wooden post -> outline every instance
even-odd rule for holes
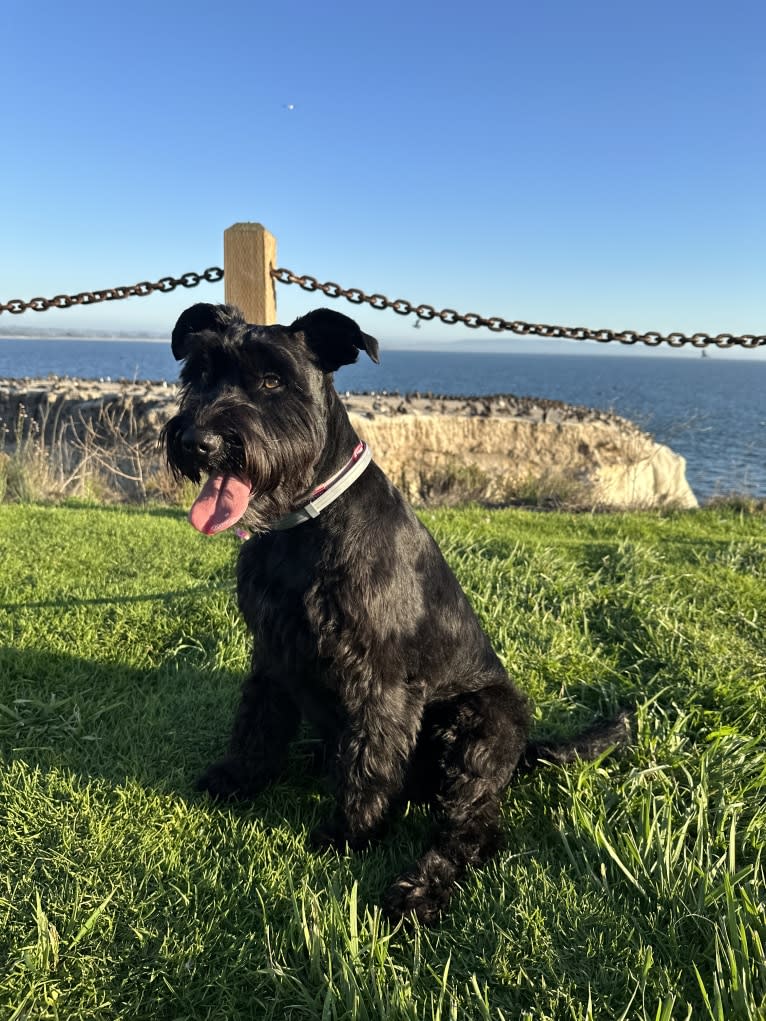
[[[260,224],[246,222],[234,224],[224,231],[224,282],[225,302],[238,306],[248,322],[261,325],[270,325],[276,323],[276,300],[275,283],[269,271],[277,266],[275,237]]]

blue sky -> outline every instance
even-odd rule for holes
[[[766,7],[762,0],[718,2],[498,2],[278,4],[228,2],[41,3],[36,0],[5,0],[0,15],[4,44],[0,70],[1,179],[0,200],[0,300],[92,290],[222,265],[222,230],[236,221],[262,221],[278,238],[280,264],[315,277],[436,306],[537,322],[661,331],[766,333],[766,72],[763,59]],[[180,311],[195,300],[223,301],[223,286],[204,284],[194,291],[17,317],[18,326],[168,332]],[[338,301],[331,304],[383,339],[418,343],[466,338],[467,330],[431,324],[412,330],[411,320]],[[292,287],[278,287],[280,322],[327,303]],[[469,338],[498,344],[484,329]]]

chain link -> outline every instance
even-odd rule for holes
[[[223,279],[224,271],[218,267],[210,267],[201,273],[187,272],[178,277],[164,277],[154,283],[143,281],[131,286],[116,287],[90,292],[82,292],[72,295],[61,294],[49,299],[36,297],[29,300],[13,299],[4,304],[0,302],[0,314],[6,312],[16,315],[21,314],[28,310],[45,311],[51,308],[67,308],[77,305],[86,305],[134,297],[144,297],[156,292],[168,293],[179,287],[190,288],[198,286],[202,281],[217,282]]]
[[[631,330],[591,329],[584,327],[570,327],[505,320],[498,316],[486,318],[476,313],[461,314],[453,309],[438,310],[427,304],[415,305],[404,299],[390,299],[380,294],[368,295],[358,288],[345,289],[336,283],[321,283],[314,277],[307,275],[300,276],[288,269],[280,268],[271,270],[272,277],[282,284],[297,284],[305,290],[313,292],[319,291],[332,298],[343,297],[357,305],[366,302],[377,310],[390,309],[402,316],[413,314],[426,321],[437,319],[446,324],[461,324],[471,329],[484,327],[494,332],[509,331],[516,334],[579,340],[594,340],[601,343],[616,341],[626,345],[641,343],[654,348],[665,342],[671,347],[678,348],[688,344],[700,348],[714,345],[723,348],[738,346],[751,349],[766,345],[766,335],[750,335],[734,336],[730,334],[711,335],[697,332],[691,336],[678,332],[663,335],[655,331],[643,333]]]
[[[487,318],[472,312],[462,314],[453,309],[438,310],[427,304],[415,305],[405,299],[390,299],[379,293],[369,295],[358,288],[344,288],[336,282],[321,283],[310,275],[299,276],[287,268],[271,269],[271,276],[281,284],[297,284],[308,292],[319,291],[331,298],[343,298],[357,305],[367,303],[377,310],[390,309],[402,316],[414,315],[425,321],[437,319],[447,325],[461,324],[471,329],[484,327],[493,332],[506,331],[521,335],[595,341],[604,343],[616,341],[625,345],[640,343],[652,347],[665,343],[674,349],[690,344],[698,349],[713,346],[728,348],[739,346],[750,350],[766,345],[766,335],[749,334],[738,336],[726,333],[713,336],[701,332],[688,336],[678,331],[665,335],[655,331],[642,333],[631,330],[592,329],[584,327],[569,327],[507,320],[497,316]],[[168,293],[179,287],[194,288],[204,281],[214,283],[224,279],[224,270],[219,267],[210,267],[201,273],[187,272],[176,278],[167,276],[153,283],[145,281],[132,285],[70,295],[59,294],[52,298],[35,297],[27,301],[15,299],[0,304],[0,313],[21,314],[28,310],[44,311],[50,308],[65,308],[133,297],[144,297],[156,292]]]

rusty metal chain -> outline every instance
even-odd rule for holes
[[[280,283],[297,285],[309,292],[319,291],[331,298],[344,298],[354,304],[367,303],[379,310],[390,309],[402,316],[413,314],[426,321],[437,319],[446,324],[461,324],[472,329],[484,327],[494,332],[508,331],[521,335],[580,340],[593,340],[603,343],[614,341],[627,345],[639,343],[654,347],[664,343],[676,348],[689,344],[700,349],[714,345],[720,348],[741,347],[751,349],[766,345],[766,335],[744,335],[696,333],[690,336],[677,332],[664,335],[654,331],[642,333],[631,330],[592,329],[584,327],[570,327],[512,321],[499,317],[486,318],[476,313],[460,313],[453,309],[438,310],[427,304],[416,305],[404,299],[390,299],[381,294],[368,295],[359,288],[344,288],[333,282],[321,283],[310,275],[300,276],[285,268],[271,269],[271,276]],[[210,267],[201,273],[189,272],[177,277],[164,277],[153,283],[145,281],[132,285],[70,295],[58,295],[50,299],[36,297],[29,300],[13,299],[0,305],[0,313],[21,314],[27,310],[42,311],[52,308],[65,308],[133,297],[147,296],[155,292],[169,293],[178,287],[193,288],[203,281],[218,282],[225,276],[221,267]]]
[[[202,281],[217,282],[223,279],[224,271],[218,267],[210,267],[201,273],[189,272],[177,277],[164,277],[153,283],[145,281],[132,285],[70,295],[60,294],[50,299],[36,297],[29,300],[13,299],[4,304],[0,302],[0,313],[21,314],[28,310],[45,311],[51,308],[66,308],[76,305],[87,305],[108,301],[140,296],[147,296],[155,292],[169,293],[179,287],[190,288],[198,286]]]
[[[506,320],[501,317],[486,318],[476,313],[461,314],[452,309],[437,310],[428,304],[415,305],[404,299],[390,299],[380,294],[368,295],[359,288],[344,288],[333,282],[321,283],[310,275],[299,276],[287,269],[271,270],[272,277],[281,283],[298,285],[306,291],[319,291],[331,298],[343,297],[354,304],[367,303],[379,310],[390,308],[399,315],[415,314],[419,318],[427,321],[437,319],[446,324],[462,324],[472,329],[485,327],[494,332],[509,331],[516,334],[579,340],[593,340],[603,343],[615,341],[628,345],[640,343],[653,347],[665,343],[672,347],[681,347],[687,344],[700,348],[714,345],[721,348],[737,346],[752,348],[766,345],[766,335],[749,335],[735,336],[727,333],[714,336],[704,333],[696,333],[690,336],[677,332],[665,335],[653,331],[644,333],[630,330],[592,329],[584,327],[566,327]]]

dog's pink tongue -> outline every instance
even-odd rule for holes
[[[211,474],[191,508],[188,517],[190,522],[196,529],[204,534],[211,535],[229,528],[239,520],[246,511],[250,495],[250,486],[234,475],[226,474]]]

